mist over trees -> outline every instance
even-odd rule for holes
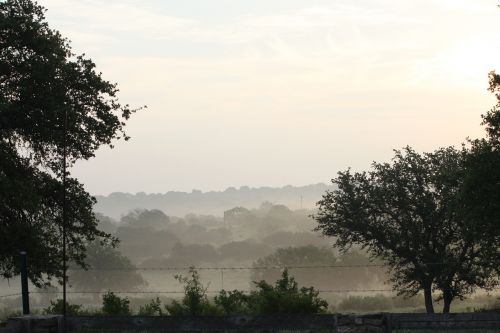
[[[100,214],[99,224],[120,240],[119,250],[124,255],[131,259],[133,263],[143,267],[187,266],[192,265],[222,263],[229,264],[246,262],[250,264],[255,260],[270,254],[277,248],[281,247],[311,245],[328,246],[328,241],[313,231],[314,222],[309,215],[313,212],[306,210],[291,210],[283,205],[274,205],[265,201],[257,208],[250,209],[238,207],[227,210],[222,216],[200,215],[189,214],[183,217],[168,216],[160,210],[134,210],[123,216],[117,221]]]
[[[89,244],[86,248],[86,270],[76,267],[70,270],[69,275],[69,279],[71,286],[78,290],[102,291],[109,290],[128,290],[133,291],[148,285],[142,277],[135,269],[135,267],[128,258],[123,255],[117,250],[111,246],[95,241]],[[127,274],[122,274],[124,270]]]
[[[207,290],[194,268],[189,269],[190,277],[176,276],[185,288],[184,300],[171,302],[168,312],[186,315],[233,313],[235,308],[257,314],[325,312],[327,305],[316,288],[349,291],[384,284],[388,278],[398,294],[410,297],[423,295],[427,312],[434,312],[434,301],[442,300],[444,312],[449,312],[453,301],[463,299],[478,290],[490,290],[499,285],[500,250],[500,74],[490,73],[490,89],[498,99],[497,105],[482,117],[486,136],[480,139],[470,139],[460,147],[441,148],[429,153],[419,153],[409,147],[396,151],[389,163],[373,163],[371,171],[362,172],[340,171],[331,185],[320,184],[298,187],[229,188],[224,191],[169,192],[164,194],[118,193],[93,198],[65,169],[77,161],[90,159],[101,146],[111,147],[115,140],[128,139],[123,126],[135,110],[119,102],[117,85],[104,80],[91,59],[73,53],[69,40],[50,28],[44,17],[45,9],[31,0],[7,0],[0,3],[0,276],[7,280],[19,274],[18,254],[21,250],[29,253],[29,279],[40,289],[65,278],[62,254],[70,260],[70,288],[96,293],[111,289],[132,292],[148,286],[146,275],[155,270],[183,269],[195,265],[207,270],[221,270],[221,290],[213,302],[205,294]],[[223,268],[247,270],[251,289],[247,295],[241,290],[225,291]],[[104,297],[103,313],[129,315],[129,300],[108,291]],[[61,230],[67,228],[68,252],[62,250]],[[345,308],[370,299],[347,297]],[[142,312],[157,311],[158,298]],[[382,296],[381,300],[397,304],[401,299]],[[60,311],[61,303],[52,303],[52,312]],[[318,199],[319,210],[312,209]]]
[[[335,264],[362,265],[371,262],[365,254],[358,252],[341,255],[330,248],[329,241],[313,230],[314,222],[310,216],[314,212],[310,210],[292,210],[283,205],[275,205],[265,202],[256,208],[237,207],[230,209],[222,216],[213,216],[189,214],[184,217],[169,216],[160,210],[134,210],[125,215],[118,221],[99,214],[100,224],[111,232],[112,236],[121,240],[117,250],[120,256],[124,256],[130,259],[130,265],[140,268],[137,272],[147,281],[151,276],[148,269],[176,268],[192,266],[203,267],[248,267],[244,275],[238,275],[240,280],[235,286],[245,289],[252,288],[251,281],[266,281],[270,283],[279,279],[282,267],[289,267],[300,286],[311,285],[321,289],[354,289],[381,286],[385,279],[384,271],[380,267],[364,269],[360,268],[343,270],[319,268],[296,270],[292,266],[330,265]],[[113,267],[116,259],[107,261],[103,256],[100,267]],[[87,272],[77,272],[82,276],[96,274],[91,270]],[[265,266],[272,269],[260,270],[252,270],[257,266]],[[74,287],[80,290],[88,289],[75,282]],[[231,280],[228,276],[225,286],[232,286]],[[137,284],[133,281],[129,281],[131,289]],[[115,273],[124,277],[128,274]]]
[[[253,188],[242,186],[238,188],[230,187],[223,191],[212,191],[204,192],[197,190],[190,192],[170,191],[166,193],[154,193],[148,194],[141,192],[136,194],[115,192],[105,196],[99,195],[95,196],[97,201],[95,211],[118,220],[121,215],[135,209],[159,209],[173,216],[183,216],[190,214],[219,216],[224,211],[237,207],[258,207],[262,202],[267,201],[274,203],[280,203],[292,209],[312,209],[325,191],[332,189],[332,185],[320,184],[302,186],[286,186],[279,188],[267,187]]]
[[[290,272],[301,285],[312,285],[321,290],[327,290],[334,289],[341,290],[372,289],[383,284],[387,279],[384,268],[381,261],[374,262],[368,258],[366,254],[354,250],[347,253],[339,253],[335,254],[333,249],[329,247],[318,247],[314,245],[308,245],[304,246],[291,246],[284,248],[278,248],[270,255],[262,257],[255,261],[253,265],[256,269],[252,271],[251,280],[256,281],[264,280],[271,281],[278,279],[283,267],[289,267]],[[268,269],[259,269],[259,267],[267,267]]]

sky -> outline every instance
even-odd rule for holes
[[[91,160],[78,162],[71,170],[91,194],[104,195],[114,192],[164,193],[169,191],[222,190],[228,187],[303,185],[320,182],[327,183],[342,169],[367,170],[373,161],[389,161],[395,149],[409,145],[420,151],[431,151],[439,147],[461,144],[468,137],[483,137],[480,115],[495,105],[495,98],[487,91],[489,70],[500,69],[500,11],[497,0],[264,0],[100,0],[39,0],[47,10],[47,22],[69,39],[75,53],[84,53],[94,61],[105,79],[118,83],[120,100],[134,107],[148,106],[128,120],[126,130],[132,140],[115,142],[115,148],[102,147]]]

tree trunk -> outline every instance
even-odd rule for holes
[[[449,313],[450,311],[451,303],[453,299],[453,296],[450,290],[449,289],[443,291],[443,313]]]
[[[432,285],[429,285],[424,287],[424,293],[425,305],[427,313],[434,313],[434,310],[432,296]]]

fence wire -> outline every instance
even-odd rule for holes
[[[249,266],[178,266],[156,267],[107,267],[99,268],[95,267],[83,268],[69,268],[67,272],[86,272],[90,273],[100,271],[118,272],[121,271],[125,272],[136,271],[187,271],[191,269],[202,271],[217,271],[222,273],[225,271],[247,271],[297,269],[301,270],[316,269],[352,269],[375,268],[388,268],[387,265],[375,263],[361,264],[303,265]],[[108,292],[119,294],[184,294],[184,291],[178,290],[117,290],[108,289],[104,290],[68,290],[66,294],[104,294]],[[395,293],[393,289],[358,288],[360,289],[349,288],[347,289],[316,289],[319,293],[326,294],[371,293]],[[250,293],[252,290],[237,288],[224,288],[223,284],[219,290],[207,290],[207,294],[216,294],[223,290],[232,290],[236,289],[244,293]],[[41,295],[48,294],[62,294],[62,291],[56,290],[45,291],[37,290],[28,293]],[[21,296],[21,290],[17,289],[8,294],[0,295],[0,298],[5,298]],[[446,263],[440,262],[422,263],[422,265],[441,265]],[[492,290],[495,291],[500,289],[498,287]]]

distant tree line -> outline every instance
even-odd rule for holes
[[[125,216],[118,222],[100,215],[100,227],[121,240],[117,249],[96,242],[90,243],[87,249],[87,262],[89,270],[70,270],[69,280],[72,286],[79,290],[138,290],[147,286],[147,279],[142,278],[141,269],[197,266],[247,266],[252,274],[247,278],[254,281],[274,281],[279,278],[280,268],[288,267],[302,284],[313,285],[318,288],[325,289],[339,288],[346,289],[360,289],[382,285],[387,278],[383,267],[372,265],[379,262],[373,262],[361,251],[354,250],[343,254],[337,254],[329,247],[327,242],[311,232],[279,231],[261,239],[247,239],[235,241],[231,232],[225,242],[219,241],[218,237],[212,238],[213,232],[220,229],[223,221],[211,222],[213,217],[189,216],[189,222],[184,218],[169,217],[159,210],[142,210],[133,212]],[[234,226],[228,226],[229,218],[224,228],[233,230],[253,228],[256,222],[263,224],[267,223],[267,214],[259,209],[260,219],[255,216],[248,220],[239,219]],[[282,216],[273,209],[265,208],[273,212],[273,219],[281,217],[285,220],[293,212],[280,205],[279,210],[286,213]],[[294,269],[293,266],[318,266],[305,269]],[[355,266],[346,268],[323,267],[328,265],[347,266]],[[309,218],[305,215],[302,220],[306,225],[310,226]],[[199,243],[182,243],[181,239],[185,241],[196,239]],[[188,236],[193,233],[199,234],[192,239]],[[205,228],[205,217],[208,222]]]

